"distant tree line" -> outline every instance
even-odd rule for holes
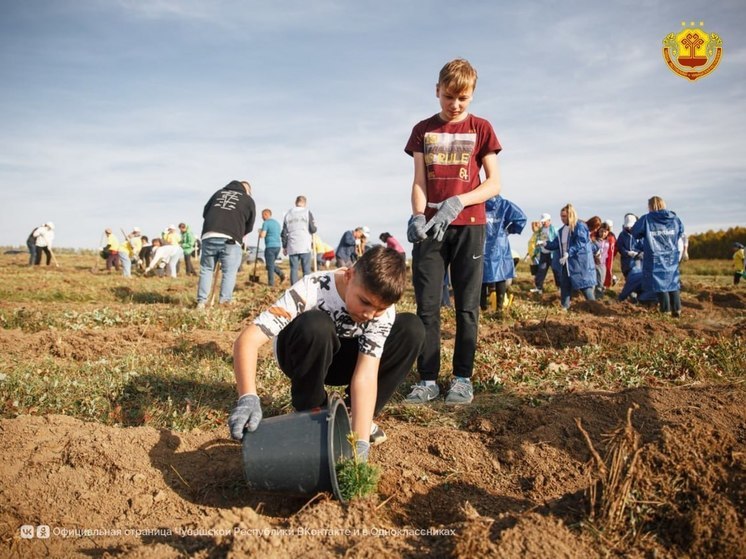
[[[689,243],[688,254],[691,259],[717,259],[730,258],[732,254],[732,246],[734,242],[739,242],[746,245],[746,227],[734,227],[726,230],[714,231],[708,231],[704,233],[694,234],[688,236]]]

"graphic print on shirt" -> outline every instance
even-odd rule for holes
[[[446,176],[468,182],[470,178],[469,173],[469,165],[477,140],[476,132],[462,133],[445,133],[427,132],[424,137],[424,156],[429,180]],[[438,172],[437,168],[442,166],[449,168],[444,172]],[[453,173],[453,167],[458,167],[457,171]]]
[[[381,315],[369,321],[358,324],[350,316],[334,282],[334,272],[317,272],[304,277],[301,283],[290,289],[271,307],[262,313],[254,320],[254,324],[269,338],[273,338],[299,314],[308,310],[318,309],[328,314],[333,321],[336,334],[341,338],[357,338],[360,352],[380,359],[385,341],[391,330],[395,317],[395,306],[391,306]]]
[[[331,283],[332,276],[328,275],[323,275],[325,276],[313,277],[311,279],[312,283],[318,284],[319,289],[326,291],[331,291],[330,283]]]
[[[236,209],[240,195],[239,193],[231,191],[222,191],[216,199],[214,206],[223,209],[228,210],[232,210]]]
[[[270,338],[273,338],[276,334],[284,328],[299,314],[305,311],[306,303],[299,293],[291,288],[286,293],[286,298],[290,298],[290,303],[293,307],[294,313],[291,313],[287,307],[277,305],[270,308],[260,316],[263,320],[255,322],[262,332]]]

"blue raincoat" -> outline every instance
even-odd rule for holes
[[[633,269],[636,259],[629,253],[639,253],[643,252],[643,246],[641,241],[633,237],[629,229],[624,228],[617,237],[616,246],[616,251],[620,254],[621,268],[622,273],[626,276]]]
[[[631,231],[633,238],[642,239],[643,245],[643,291],[662,292],[678,291],[680,287],[679,263],[680,257],[679,240],[684,234],[683,224],[673,211],[666,210],[660,210],[643,215],[633,226]]]
[[[518,206],[498,195],[486,201],[485,205],[487,221],[484,254],[484,262],[482,283],[490,283],[504,281],[515,277],[515,268],[508,238],[508,234],[520,234],[527,223],[527,216]]]
[[[629,297],[633,292],[637,294],[637,300],[643,302],[650,302],[657,301],[657,295],[653,292],[643,291],[642,282],[643,275],[642,262],[639,260],[633,259],[623,288],[618,297],[618,301],[623,301]]]
[[[566,266],[572,289],[576,291],[596,286],[597,280],[592,244],[587,226],[583,221],[578,221],[573,231],[569,233],[567,252],[569,256]],[[567,226],[562,226],[557,233],[557,237],[546,244],[545,248],[552,251],[552,268],[561,275],[562,267],[559,262],[562,252],[561,240],[563,235],[563,231]]]

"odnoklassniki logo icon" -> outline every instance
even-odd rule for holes
[[[681,22],[682,29],[679,33],[672,32],[663,39],[663,56],[669,68],[675,73],[692,81],[709,74],[718,66],[722,56],[722,39],[715,33],[709,33],[704,30],[704,22],[693,22]]]

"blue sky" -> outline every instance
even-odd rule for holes
[[[403,149],[414,123],[439,111],[434,88],[440,66],[457,56],[469,59],[480,75],[471,111],[491,121],[504,148],[500,158],[503,196],[518,204],[533,220],[546,210],[558,221],[559,207],[572,201],[583,219],[595,215],[613,220],[617,232],[625,212],[644,213],[649,196],[661,195],[692,233],[744,224],[746,168],[746,6],[742,0],[716,1],[537,2],[345,0],[288,1],[190,0],[0,0],[0,245],[21,245],[32,227],[50,219],[56,223],[59,247],[96,247],[105,227],[128,230],[137,225],[151,236],[169,224],[184,221],[200,231],[202,207],[213,192],[233,179],[250,180],[258,209],[269,207],[279,219],[300,193],[306,195],[324,241],[335,246],[345,230],[367,224],[376,236],[386,230],[405,242],[413,164]],[[662,39],[689,21],[704,21],[704,29],[723,37],[723,60],[711,75],[691,83],[668,70],[661,55]],[[514,248],[524,253],[529,227],[523,235],[511,238]]]

